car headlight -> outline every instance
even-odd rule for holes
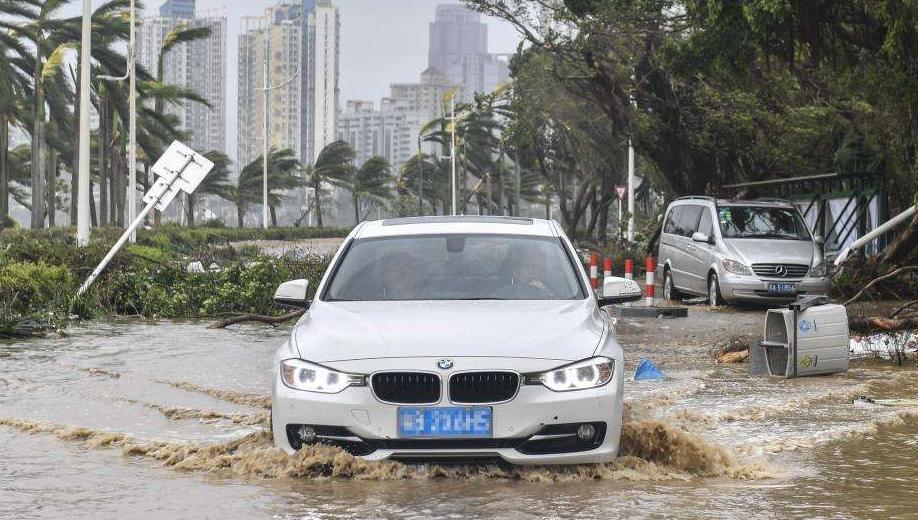
[[[745,275],[753,275],[752,271],[745,265],[737,261],[729,259],[724,259],[722,262],[724,269],[729,272],[734,274]]]
[[[614,373],[615,359],[600,356],[581,361],[544,372],[525,374],[525,383],[531,385],[540,384],[553,391],[559,392],[588,389],[603,386],[610,381]]]
[[[828,266],[825,261],[821,261],[810,268],[809,275],[812,277],[825,277],[828,273]]]
[[[366,377],[362,375],[342,373],[313,363],[298,359],[288,359],[280,363],[281,378],[285,385],[296,390],[331,394],[338,393],[350,386],[366,386]]]

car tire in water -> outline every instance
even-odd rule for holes
[[[667,267],[664,271],[664,278],[663,295],[665,300],[674,301],[682,299],[682,294],[675,288],[672,275],[670,269]]]
[[[718,278],[715,272],[709,276],[708,285],[708,302],[711,307],[715,307],[725,305],[721,295]]]

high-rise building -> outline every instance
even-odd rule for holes
[[[298,154],[300,149],[302,93],[296,76],[300,71],[301,45],[301,31],[300,27],[301,7],[298,3],[284,3],[267,9],[262,17],[243,18],[243,30],[239,38],[238,71],[238,163],[241,169],[263,153],[264,112],[264,89],[266,85],[273,88],[269,91],[270,112],[268,116],[269,134],[269,147],[279,149],[291,149]]]
[[[395,170],[417,153],[417,141],[419,133],[426,121],[419,112],[412,110],[407,102],[391,98],[383,98],[380,109],[376,110],[374,103],[367,101],[349,101],[344,112],[339,115],[337,138],[347,142],[355,149],[355,164],[359,166],[372,157],[377,156],[384,157]]]
[[[170,32],[178,28],[209,27],[212,33],[207,38],[179,44],[166,54],[163,61],[163,78],[164,83],[191,89],[206,100],[210,106],[192,102],[167,105],[166,112],[177,117],[180,128],[190,133],[189,146],[200,151],[216,150],[226,152],[226,32],[227,26],[225,17],[195,17],[195,0],[169,0],[162,5],[159,17],[147,17],[142,19],[137,32],[137,59],[139,64],[152,74],[156,74],[163,42]]]
[[[488,53],[488,39],[487,24],[482,22],[480,14],[462,5],[456,4],[444,4],[437,7],[435,21],[430,24],[429,67],[437,70],[444,74],[448,82],[462,87],[462,100],[471,101],[476,92],[491,92],[509,77],[507,59]]]
[[[195,17],[196,4],[196,0],[166,0],[159,9],[159,16],[167,18],[177,18],[190,19]]]
[[[292,148],[302,162],[311,164],[324,146],[334,141],[339,99],[340,18],[337,8],[328,0],[288,0],[267,10],[262,17],[245,19],[239,42],[239,148],[238,162],[244,165],[261,155],[263,124],[263,93],[259,90],[265,87],[265,56],[268,60],[268,86],[275,87],[270,94],[271,109],[269,117],[270,145],[277,148]]]

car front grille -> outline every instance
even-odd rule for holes
[[[765,278],[773,278],[777,279],[790,278],[803,278],[809,271],[809,266],[801,264],[753,264],[752,268],[756,275]]]
[[[474,404],[503,402],[513,398],[519,388],[519,375],[513,372],[503,371],[488,371],[486,372],[470,372],[453,374],[449,381],[449,390],[450,400],[455,403],[463,403]]]
[[[382,372],[372,375],[371,384],[373,391],[377,398],[384,402],[400,404],[426,404],[435,403],[440,400],[441,388],[441,381],[439,375],[421,372]]]

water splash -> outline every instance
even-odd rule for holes
[[[247,406],[257,407],[268,409],[271,405],[271,397],[269,396],[238,391],[232,391],[203,387],[193,383],[187,382],[178,382],[158,381],[159,383],[166,384],[178,389],[203,394],[212,397],[216,399],[232,403]]]
[[[723,449],[710,445],[700,438],[659,422],[626,423],[622,438],[622,457],[611,463],[556,467],[519,467],[507,468],[494,465],[424,466],[409,465],[391,461],[365,461],[337,448],[322,445],[308,446],[292,455],[274,447],[270,432],[260,431],[226,443],[212,444],[141,441],[123,433],[101,431],[12,418],[0,419],[0,424],[31,434],[51,434],[64,441],[76,442],[92,448],[120,448],[125,455],[156,461],[166,467],[191,471],[223,472],[245,477],[363,480],[387,480],[443,478],[466,479],[508,479],[532,481],[564,481],[590,479],[639,480],[666,480],[705,477],[762,478],[772,476],[762,464],[742,464]]]

